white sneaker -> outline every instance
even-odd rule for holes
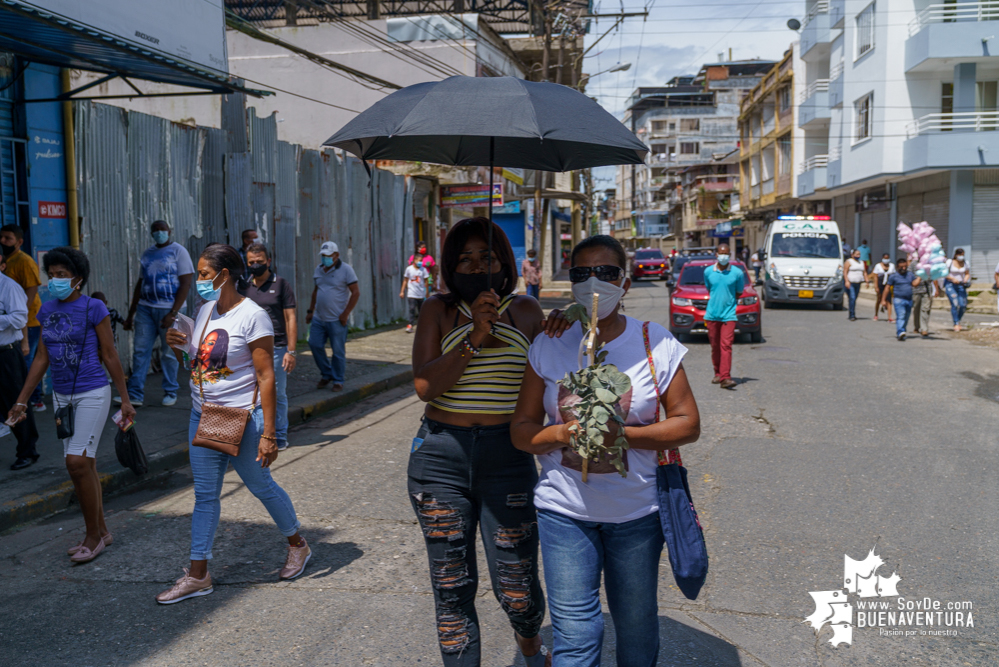
[[[167,407],[175,405],[177,401],[177,397],[175,396],[165,395],[162,400],[162,405]]]
[[[32,408],[34,412],[43,412],[47,409],[46,405],[42,400],[36,403],[32,403]]]
[[[133,399],[129,399],[131,403],[134,408],[143,407],[143,401],[137,401]],[[123,403],[121,396],[115,396],[113,399],[114,402],[119,405]]]

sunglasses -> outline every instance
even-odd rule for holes
[[[589,279],[591,275],[595,275],[598,280],[606,282],[612,282],[622,277],[623,271],[622,267],[611,265],[604,265],[593,267],[573,267],[569,269],[569,278],[572,283],[582,283]]]

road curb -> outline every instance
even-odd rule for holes
[[[44,518],[67,509],[73,500],[74,492],[72,481],[67,481],[39,492],[26,495],[0,504],[0,535],[18,526]],[[137,490],[152,485],[166,473],[189,464],[188,450],[190,446],[185,442],[149,455],[149,472],[139,478],[131,470],[124,468],[100,475],[104,496],[108,497],[129,490]],[[361,386],[329,397],[289,406],[289,426],[297,425],[339,408],[358,402],[369,397],[405,384],[412,381],[413,374],[410,368]]]

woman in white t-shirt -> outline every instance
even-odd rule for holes
[[[195,504],[192,516],[190,567],[174,586],[157,595],[157,603],[172,604],[188,598],[210,594],[213,590],[207,565],[212,556],[212,546],[221,511],[220,498],[227,466],[231,463],[248,490],[263,503],[289,544],[286,562],[280,573],[280,579],[293,579],[303,572],[311,553],[306,541],[298,533],[300,524],[289,496],[272,478],[269,467],[278,456],[275,428],[276,393],[273,366],[273,327],[267,311],[237,292],[235,281],[246,272],[239,252],[231,246],[213,243],[204,250],[197,264],[197,291],[205,302],[198,311],[192,340],[175,328],[167,331],[167,341],[180,362],[186,363],[184,356],[190,358],[192,407],[189,428],[191,468],[194,480]],[[237,456],[192,444],[201,419],[203,402],[252,411],[244,430]]]
[[[686,350],[661,324],[648,324],[648,341],[657,374],[653,379],[646,348],[643,322],[619,313],[619,300],[631,285],[624,272],[627,258],[619,241],[603,235],[585,239],[572,252],[570,276],[576,301],[590,310],[594,291],[601,296],[598,308],[598,339],[607,355],[605,363],[614,365],[631,378],[632,388],[621,401],[630,448],[626,453],[627,476],[622,477],[608,461],[589,462],[587,483],[582,482],[582,458],[569,448],[569,424],[564,424],[559,411],[559,382],[568,372],[578,370],[578,349],[585,332],[578,322],[556,339],[539,334],[529,350],[528,364],[510,429],[515,447],[537,455],[543,468],[534,492],[546,585],[554,634],[554,665],[599,665],[604,626],[600,601],[600,581],[603,574],[615,629],[619,664],[654,665],[658,654],[657,582],[664,539],[659,518],[656,485],[657,453],[696,441],[700,434],[699,412],[681,363]],[[657,405],[668,417],[658,422]]]
[[[410,264],[405,270],[399,298],[407,298],[409,317],[409,321],[406,328],[407,333],[412,333],[414,327],[417,323],[422,306],[426,298],[427,286],[430,275],[426,268],[421,264],[418,254],[410,257]]]
[[[895,272],[895,266],[890,260],[889,253],[884,253],[881,259],[870,272],[875,276],[875,286],[876,292],[874,322],[878,320],[878,316],[879,308],[881,308],[883,292],[886,289],[892,289],[886,283],[889,275]],[[887,307],[888,322],[893,322],[892,313],[892,298],[887,298]]]
[[[967,286],[970,282],[970,269],[965,259],[965,253],[963,248],[957,248],[952,258],[947,260],[946,265],[949,273],[944,277],[944,291],[950,301],[954,332],[962,331],[960,323],[966,311],[968,302],[967,293]]]
[[[845,285],[848,294],[849,306],[849,321],[856,321],[856,302],[861,288],[861,284],[869,282],[869,278],[867,273],[865,264],[861,259],[861,253],[859,249],[854,249],[850,258],[845,261],[843,269]]]

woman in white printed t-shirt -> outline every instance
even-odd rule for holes
[[[189,429],[191,467],[194,480],[195,504],[192,516],[190,567],[174,586],[157,595],[157,603],[170,604],[193,597],[210,594],[213,590],[207,567],[221,511],[220,498],[227,466],[231,463],[248,490],[263,503],[289,544],[286,562],[280,573],[280,579],[293,579],[302,573],[311,554],[308,546],[298,532],[300,524],[289,496],[272,478],[269,467],[278,456],[275,428],[276,389],[273,365],[273,326],[267,311],[237,292],[236,281],[246,272],[239,251],[230,246],[214,243],[206,247],[198,260],[196,285],[199,296],[205,300],[196,317],[193,341],[176,329],[167,330],[167,341],[182,364],[182,349],[190,359],[192,407]],[[251,411],[236,456],[193,444],[200,423],[203,403]]]
[[[699,412],[681,363],[686,350],[662,325],[642,322],[619,313],[619,302],[631,284],[625,276],[626,254],[619,241],[601,234],[584,240],[572,251],[570,276],[576,301],[591,310],[593,293],[598,293],[598,338],[607,354],[606,361],[631,377],[632,388],[620,401],[629,448],[625,456],[626,478],[607,461],[589,462],[587,483],[582,481],[582,458],[569,447],[569,431],[560,414],[559,380],[578,368],[578,350],[585,333],[578,322],[556,339],[539,335],[532,344],[511,431],[515,447],[537,455],[543,468],[534,493],[547,591],[554,634],[554,665],[559,667],[598,666],[603,637],[599,582],[604,575],[610,612],[616,628],[618,664],[656,665],[659,648],[659,627],[657,615],[657,583],[664,540],[659,517],[656,484],[657,452],[697,441],[700,431]],[[653,380],[647,348],[657,371]],[[667,418],[656,421],[661,411]]]

